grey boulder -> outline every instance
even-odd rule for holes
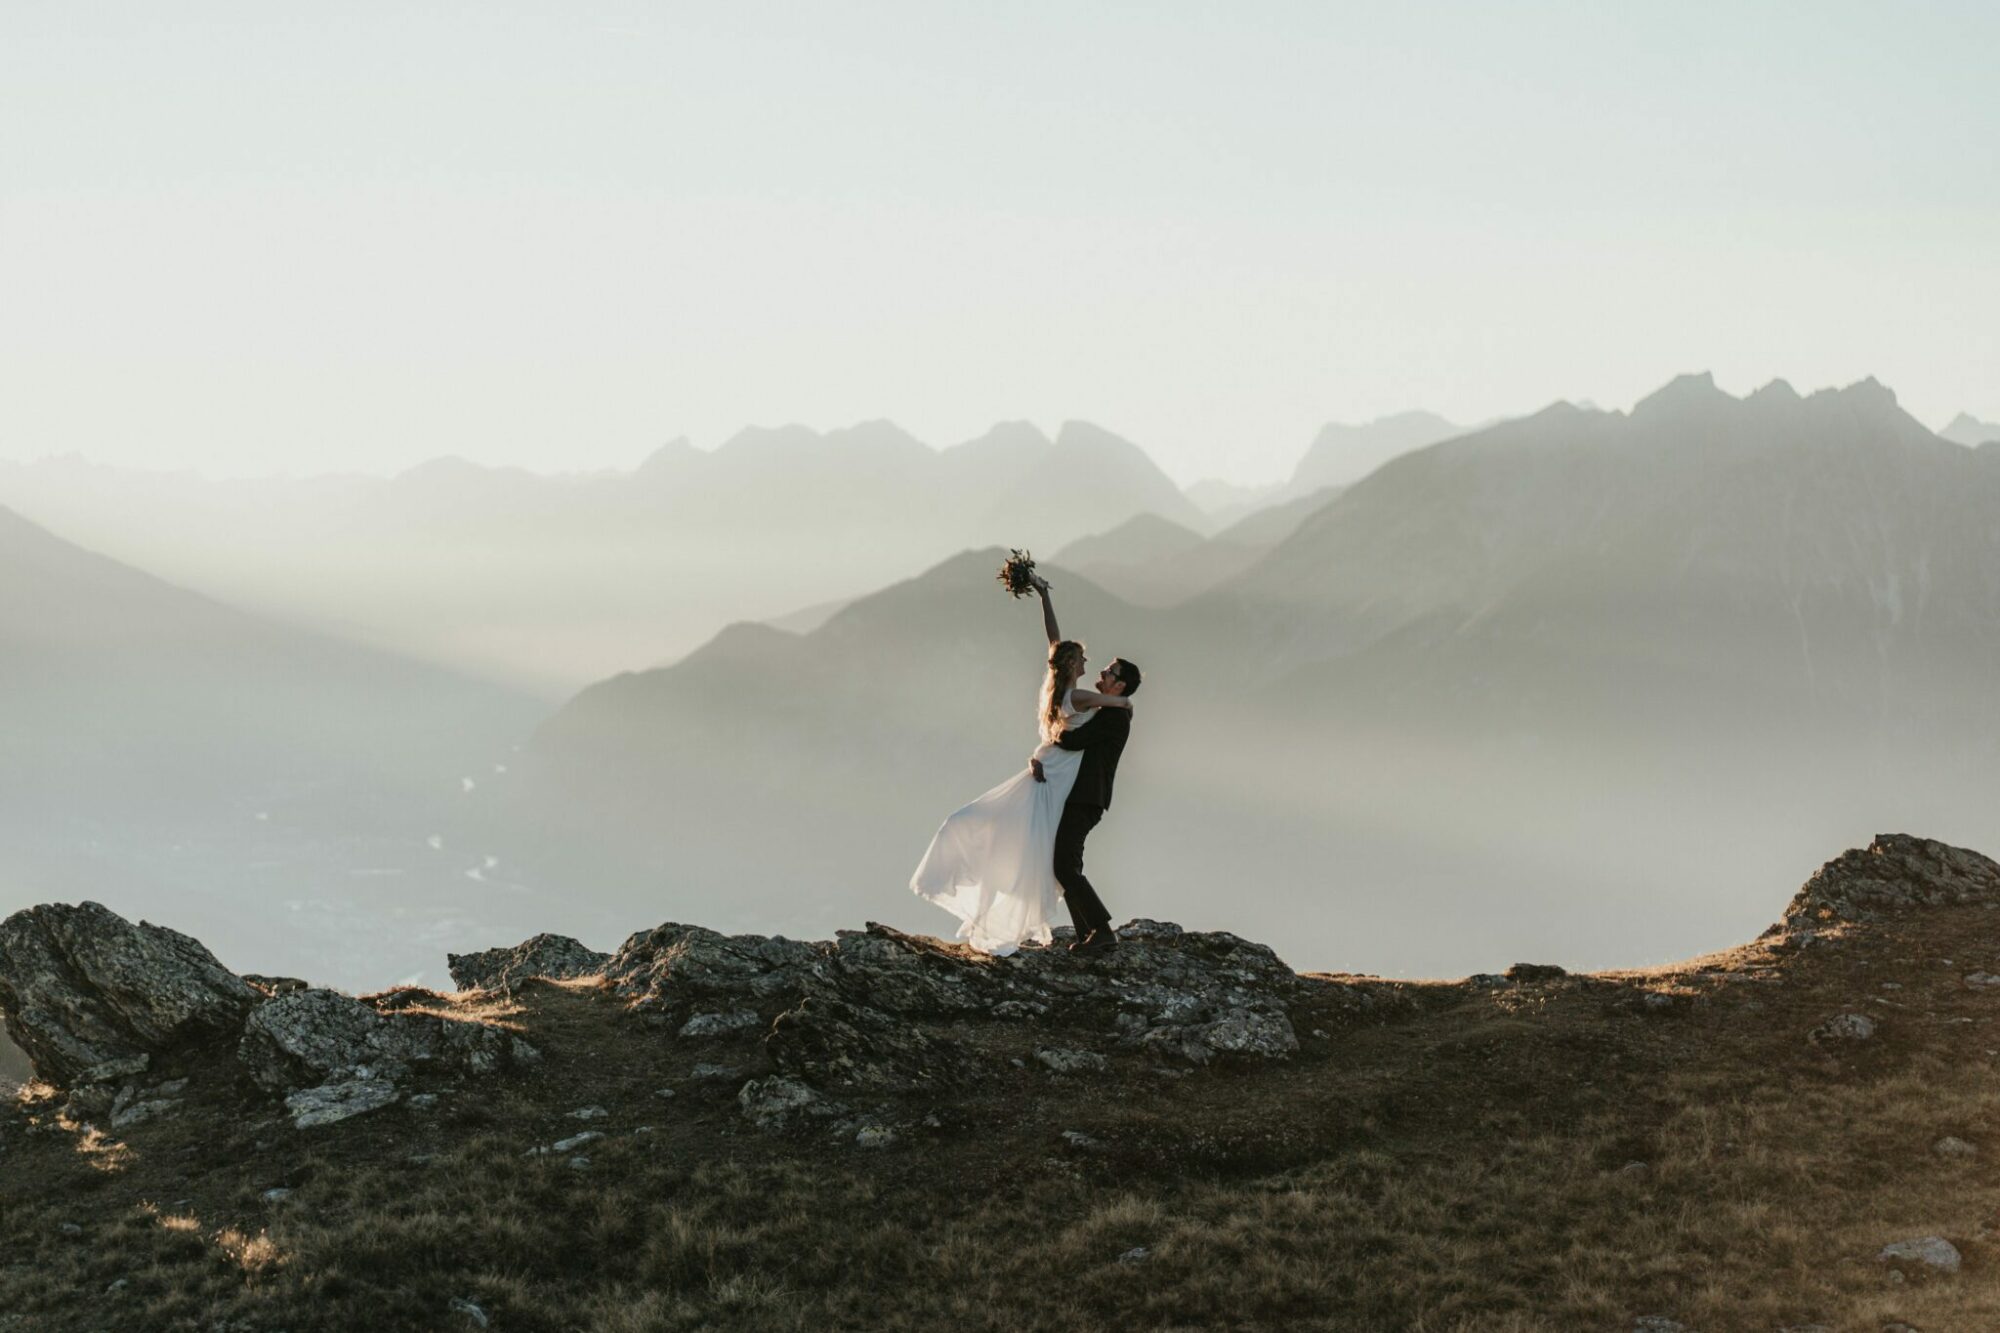
[[[256,1009],[245,1024],[237,1055],[258,1085],[275,1092],[324,1082],[341,1075],[364,1072],[396,1077],[414,1068],[427,1067],[482,1074],[531,1059],[534,1051],[504,1030],[480,1023],[405,1012],[382,1014],[359,1000],[328,989],[312,988],[280,996]]]
[[[843,1114],[846,1108],[830,1100],[803,1082],[780,1075],[774,1075],[763,1079],[747,1082],[738,1093],[740,1111],[755,1128],[768,1133],[781,1133]]]
[[[1942,1273],[1957,1273],[1961,1267],[1962,1257],[1957,1248],[1947,1239],[1937,1236],[1926,1236],[1887,1245],[1876,1255],[1878,1262],[1915,1265],[1925,1270]]]
[[[448,969],[459,990],[480,989],[508,990],[529,978],[569,979],[602,973],[611,956],[591,949],[571,937],[542,933],[510,948],[495,948],[464,954],[447,954]]]
[[[260,996],[192,937],[144,922],[135,924],[93,901],[75,905],[47,904],[21,910],[0,922],[0,1008],[9,1034],[29,1058],[38,1077],[60,1088],[127,1078],[148,1068],[153,1057],[174,1046],[227,1035],[238,1026]]]
[[[388,1079],[355,1079],[331,1082],[325,1085],[293,1092],[286,1097],[286,1105],[296,1128],[302,1130],[339,1122],[396,1103],[401,1093]]]

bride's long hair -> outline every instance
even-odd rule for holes
[[[1040,706],[1041,733],[1043,742],[1053,744],[1065,729],[1062,702],[1065,693],[1074,683],[1080,673],[1085,651],[1082,642],[1062,640],[1050,646],[1048,657],[1048,671],[1041,691]]]

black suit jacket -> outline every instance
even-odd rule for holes
[[[1132,711],[1127,708],[1103,708],[1088,722],[1073,732],[1067,732],[1056,741],[1062,749],[1083,752],[1080,767],[1067,804],[1110,808],[1117,764],[1130,734]]]

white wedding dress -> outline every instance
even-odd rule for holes
[[[1083,754],[1044,743],[1032,755],[1042,763],[1046,781],[1037,783],[1027,768],[945,818],[911,880],[913,891],[961,919],[956,936],[982,952],[1002,956],[1014,953],[1025,940],[1052,942],[1052,919],[1062,899],[1053,868],[1054,842],[1065,804],[1075,781]],[[1089,723],[1098,710],[1075,711],[1068,691],[1062,702],[1066,731]]]

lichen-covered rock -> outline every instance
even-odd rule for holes
[[[529,978],[568,979],[601,973],[612,956],[590,949],[571,937],[543,933],[510,948],[495,948],[464,954],[447,954],[448,969],[458,989],[510,989]]]
[[[985,1072],[967,1050],[950,1038],[930,1036],[912,1021],[828,995],[815,995],[778,1017],[764,1043],[779,1071],[819,1083],[879,1090],[905,1090],[948,1087],[970,1081]]]
[[[1866,1041],[1875,1035],[1877,1025],[1870,1016],[1854,1013],[1843,1013],[1834,1016],[1817,1026],[1808,1035],[1809,1040],[1818,1043],[1842,1043]]]
[[[715,1012],[698,1014],[690,1018],[679,1030],[679,1036],[686,1039],[700,1039],[727,1036],[747,1031],[760,1025],[761,1019],[755,1010],[737,1010],[728,1012]]]
[[[1035,1021],[1056,1030],[1119,1031],[1127,1047],[1151,1049],[1166,1058],[1202,1064],[1219,1056],[1278,1058],[1298,1049],[1288,1007],[1306,984],[1268,948],[1224,932],[1187,932],[1170,922],[1137,921],[1123,932],[1127,945],[1110,954],[1082,961],[1063,949],[1028,947],[1004,959],[875,924],[819,944],[716,933],[673,923],[632,937],[605,970],[641,1012],[686,1014],[700,1002],[721,994],[755,1000],[778,996],[790,1003],[765,1036],[766,1047],[781,1072],[818,1084],[893,1090],[949,1086],[990,1072],[938,1024],[967,1020]],[[686,1018],[684,1035],[712,1035],[740,1021],[706,1012]]]
[[[778,1074],[764,1079],[747,1082],[739,1092],[738,1101],[743,1115],[758,1129],[767,1132],[783,1132],[844,1114],[846,1108],[802,1082]]]
[[[548,1145],[528,1149],[525,1156],[546,1156],[567,1154],[589,1143],[605,1139],[606,1135],[601,1131],[583,1131]]]
[[[371,1008],[340,992],[321,988],[310,988],[282,996],[260,1007],[246,1023],[237,1054],[255,1081],[270,1091],[282,1091],[320,1082],[336,1070],[364,1065],[380,1058],[369,1043],[387,1021]]]
[[[2000,865],[1981,854],[1936,841],[1899,834],[1877,835],[1865,849],[1851,849],[1823,865],[1796,894],[1776,931],[1792,931],[1834,921],[1864,921],[1911,909],[1981,902],[2000,902]]]
[[[1060,1074],[1103,1072],[1108,1068],[1108,1062],[1104,1056],[1094,1052],[1063,1048],[1042,1047],[1037,1049],[1034,1054],[1037,1062],[1050,1071]]]
[[[336,991],[314,988],[285,995],[259,1007],[246,1022],[237,1055],[257,1083],[271,1091],[283,1091],[362,1071],[397,1077],[416,1067],[428,1066],[484,1074],[535,1057],[533,1051],[505,1030],[480,1023],[442,1018],[432,1014],[396,1012],[384,1015],[367,1004]]]
[[[621,994],[636,1000],[670,996],[777,996],[793,991],[824,954],[826,947],[803,944],[780,937],[728,936],[701,927],[669,923],[631,935],[602,969]]]
[[[1146,1030],[1136,1041],[1139,1048],[1163,1062],[1208,1065],[1219,1057],[1282,1058],[1298,1049],[1298,1041],[1289,1021],[1284,1015],[1239,1011],[1214,1022],[1190,1027],[1166,1026]]]
[[[144,922],[135,924],[93,901],[75,905],[49,904],[27,908],[0,922],[0,1010],[10,1036],[28,1056],[38,1077],[58,1087],[126,1078],[147,1068],[153,1056],[177,1045],[233,1033],[260,995],[190,936]]]
[[[1281,1057],[1297,1051],[1300,1045],[1288,1017],[1282,1013],[1243,1009],[1229,1012],[1213,1022],[1196,1029],[1194,1035],[1204,1047],[1219,1054],[1273,1058]]]
[[[771,1025],[764,1042],[779,1070],[817,1083],[885,1089],[946,1086],[986,1072],[939,1023],[1031,1019],[1054,1030],[1119,1031],[1128,1047],[1148,1046],[1171,1058],[1204,1063],[1220,1054],[1269,1059],[1298,1049],[1288,1007],[1306,985],[1270,948],[1224,932],[1186,932],[1173,923],[1139,920],[1121,930],[1125,946],[1085,961],[1060,948],[1026,947],[1005,959],[872,923],[822,944],[720,933],[673,923],[631,936],[604,972],[651,1022],[672,1014],[685,1036],[715,1035],[737,1022],[714,1012],[715,998],[758,1002],[775,998],[790,1006]],[[1148,1031],[1172,1029],[1159,1041],[1144,1043]]]
[[[355,1079],[338,1081],[288,1094],[285,1101],[296,1128],[302,1130],[334,1123],[394,1104],[401,1094],[389,1079]]]
[[[182,1102],[167,1097],[140,1100],[134,1100],[121,1107],[114,1107],[110,1119],[113,1128],[122,1129],[138,1123],[173,1115],[181,1109]]]
[[[1948,1240],[1939,1236],[1926,1236],[1894,1243],[1884,1247],[1877,1255],[1878,1262],[1912,1266],[1922,1270],[1941,1273],[1957,1273],[1962,1263],[1961,1252]]]

